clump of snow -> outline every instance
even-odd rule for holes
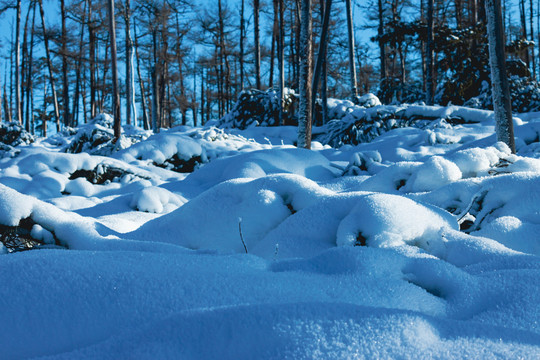
[[[35,239],[40,241],[46,244],[53,244],[55,243],[54,236],[51,232],[45,229],[41,226],[37,224],[33,224],[35,225],[32,227],[30,235]]]
[[[405,191],[414,192],[419,192],[435,190],[440,187],[458,180],[462,178],[462,173],[457,165],[441,156],[433,156],[417,168],[407,183],[404,189]]]
[[[421,247],[431,253],[438,254],[443,253],[444,243],[441,236],[441,231],[458,228],[456,219],[449,214],[433,207],[427,207],[402,196],[382,194],[372,194],[361,197],[356,205],[340,224],[337,230],[337,244],[341,246],[364,245],[382,247],[392,247],[409,244]]]
[[[357,98],[355,102],[359,106],[365,107],[368,108],[382,105],[382,104],[377,96],[371,93],[368,93],[364,95]]]
[[[167,190],[162,188],[152,186],[144,188],[141,191],[134,193],[131,201],[130,206],[137,210],[152,213],[158,213],[169,212],[177,208],[187,202],[186,199]]]

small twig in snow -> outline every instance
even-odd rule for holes
[[[240,238],[244,247],[246,255],[247,253],[248,255],[248,250],[245,242],[243,236],[241,224],[242,224],[242,218],[239,218],[239,230]]]

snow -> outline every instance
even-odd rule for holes
[[[459,107],[381,106],[369,95],[370,107],[360,107],[347,100],[329,100],[332,124],[314,129],[319,135],[311,151],[294,147],[296,128],[251,126],[245,130],[177,127],[151,135],[130,126],[122,146],[93,148],[79,139],[98,128],[107,133],[107,115],[69,135],[19,143],[0,160],[0,239],[17,234],[43,243],[34,250],[15,252],[0,244],[0,346],[3,358],[87,359],[154,358],[222,359],[255,358],[540,358],[540,238],[540,163],[537,114],[521,114],[516,129],[517,155],[494,139],[492,112]],[[399,111],[420,118],[424,126],[389,128],[370,141],[331,148],[323,135],[357,118]],[[74,144],[85,150],[79,153],[65,153]],[[460,117],[457,123],[445,120]]]

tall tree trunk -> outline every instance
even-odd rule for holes
[[[312,80],[311,113],[313,118],[315,115],[315,111],[316,97],[318,86],[319,81],[321,76],[321,72],[323,61],[324,63],[325,52],[327,45],[328,32],[330,11],[331,11],[332,0],[326,0],[324,11],[322,27],[321,36],[319,44],[318,55],[317,55],[314,73]]]
[[[434,0],[427,0],[427,30],[426,53],[426,58],[427,62],[426,71],[426,105],[433,105],[434,99],[434,54],[433,47],[434,49],[433,18],[433,14]]]
[[[278,39],[278,0],[273,0],[273,7],[274,15],[272,33],[272,37],[270,57],[270,61],[269,78],[268,87],[273,88],[274,62],[276,50],[276,46]]]
[[[47,31],[46,30],[43,2],[42,0],[38,0],[39,5],[40,9],[40,15],[42,24],[42,28],[44,36],[44,41],[46,53],[46,57],[49,73],[49,78],[53,97],[54,113],[57,128],[57,132],[60,132],[60,120],[58,104],[53,73],[52,64],[49,47]]]
[[[312,72],[311,68],[312,54],[311,48],[312,38],[311,1],[311,0],[302,0],[301,5],[301,14],[300,55],[299,97],[300,96],[298,128],[298,147],[311,149],[311,129],[312,125],[311,102],[311,82]]]
[[[113,92],[113,106],[114,122],[113,126],[114,134],[114,140],[115,142],[119,140],[121,133],[121,124],[120,101],[118,82],[117,57],[116,39],[115,24],[115,13],[114,0],[108,0],[109,20],[110,45],[111,49],[112,72]]]
[[[95,72],[96,52],[96,40],[94,26],[92,16],[92,0],[88,0],[88,19],[89,41],[89,55],[90,87],[90,106],[91,110],[90,113],[93,120],[97,115],[96,92],[96,76]]]
[[[30,125],[28,121],[24,121],[25,117],[25,109],[25,104],[28,104],[29,96],[29,76],[27,71],[28,65],[28,26],[30,14],[33,6],[28,6],[28,7],[25,19],[23,35],[22,55],[21,72],[21,99],[20,103],[21,111],[21,121],[24,122],[25,127],[26,131],[30,131]],[[26,109],[28,109],[27,105]]]
[[[279,60],[280,78],[279,82],[280,94],[279,121],[280,125],[284,125],[284,115],[283,111],[284,93],[285,74],[284,65],[284,0],[278,0],[279,20],[279,41],[278,45],[279,49]]]
[[[26,85],[27,91],[27,95],[25,117],[26,115],[25,122],[28,127],[27,131],[33,132],[33,124],[30,122],[33,122],[33,105],[31,108],[30,105],[31,100],[33,97],[33,55],[34,45],[35,23],[35,2],[32,5],[32,19],[30,39],[30,47],[29,56],[27,61],[28,65],[26,71],[27,72],[26,79],[27,83]],[[30,113],[32,113],[32,117],[30,117]]]
[[[66,14],[65,7],[65,0],[60,0],[61,14],[61,28],[62,26],[61,35],[61,45],[62,67],[62,72],[63,108],[63,118],[65,126],[72,126],[70,115],[69,108],[70,110],[69,101],[69,84],[68,79],[67,44]]]
[[[152,32],[153,44],[153,58],[154,65],[153,63],[151,78],[152,76],[152,125],[154,133],[159,133],[159,126],[158,122],[159,114],[159,110],[158,95],[159,91],[158,82],[158,77],[157,79],[159,73],[158,69],[157,48],[158,45],[157,40],[157,30],[153,28]]]
[[[204,68],[201,63],[201,81],[200,92],[201,104],[200,109],[201,121],[201,125],[205,125],[205,85]]]
[[[459,30],[460,29],[463,27],[463,0],[455,0],[455,5],[456,25]],[[422,0],[421,0],[422,2],[424,1]]]
[[[325,43],[324,52],[322,60],[321,87],[322,111],[322,126],[328,122],[328,106],[327,83],[328,76],[327,69],[327,57],[328,39]],[[325,0],[327,1],[321,0],[321,12],[326,5],[327,7],[327,2],[332,0]],[[323,12],[322,14],[323,18],[325,14]],[[324,17],[322,21],[324,22]],[[327,38],[329,36],[327,33]]]
[[[245,27],[245,21],[244,17],[245,5],[245,0],[241,0],[240,24],[240,37],[239,42],[240,52],[239,56],[240,68],[240,87],[243,92],[244,89],[244,49]],[[203,121],[202,118],[201,121]]]
[[[513,125],[510,94],[506,68],[504,33],[502,22],[501,5],[500,0],[486,0],[485,4],[487,21],[492,87],[493,102],[496,125],[497,140],[506,143],[514,154],[515,152],[515,146],[513,130]]]
[[[526,11],[525,13],[525,0],[519,0],[520,10],[521,27],[522,33],[522,40],[526,40],[528,39],[527,32]],[[528,68],[530,69],[530,65],[529,50],[527,47],[524,52],[525,62]]]
[[[148,114],[147,109],[147,104],[145,92],[144,83],[142,78],[141,73],[140,59],[138,50],[139,46],[138,47],[137,29],[135,21],[133,26],[134,32],[134,44],[136,61],[137,69],[137,74],[140,87],[141,99],[142,108],[143,114],[143,127],[145,130],[149,130],[150,126]]]
[[[79,102],[80,98],[81,76],[82,62],[83,56],[83,50],[84,32],[86,17],[86,11],[87,1],[85,1],[81,23],[79,43],[79,47],[80,51],[78,55],[78,59],[76,67],[76,76],[75,93],[73,99],[72,112],[73,116],[73,120],[72,122],[74,126],[78,126],[79,114]],[[83,111],[85,112],[84,106]]]
[[[21,11],[21,0],[18,0],[16,8],[16,28],[15,51],[15,102],[16,110],[17,122],[22,125],[22,117],[21,100],[20,67],[20,33]]]
[[[379,41],[378,39],[380,58],[380,79],[383,80],[387,77],[386,61],[386,57],[385,44],[381,36],[384,34],[384,23],[383,4],[382,0],[378,0],[378,35]]]
[[[534,38],[534,34],[533,15],[534,11],[533,4],[533,0],[529,0],[530,15],[529,19],[530,27],[530,39],[533,44],[531,48],[532,70],[531,73],[534,79],[536,80],[536,59],[535,55]]]
[[[125,21],[125,50],[126,56],[125,65],[126,79],[125,77],[126,97],[126,124],[131,125],[132,108],[135,109],[134,103],[133,74],[132,72],[133,68],[133,63],[131,31],[131,26],[130,22],[131,16],[131,11],[130,4],[131,0],[126,0],[124,17]],[[136,125],[136,118],[135,123]]]
[[[355,99],[357,95],[357,82],[355,61],[354,52],[355,54],[354,46],[355,48],[354,39],[353,23],[352,16],[352,9],[351,0],[345,0],[346,5],[347,23],[348,36],[349,64],[350,72],[351,80],[350,78],[351,84],[351,98]]]
[[[261,88],[261,80],[260,67],[261,63],[260,54],[260,37],[259,33],[260,29],[259,18],[259,6],[260,8],[259,0],[253,0],[254,22],[254,29],[255,61],[255,72],[256,88],[260,90]]]

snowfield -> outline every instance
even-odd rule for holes
[[[71,132],[0,147],[0,248],[0,346],[2,358],[87,359],[297,359],[540,358],[540,113],[521,114],[515,118],[517,155],[495,140],[492,112],[457,107],[381,106],[374,97],[366,97],[367,108],[332,99],[330,124],[314,129],[313,151],[295,148],[296,128],[252,126],[242,130],[228,126],[199,128],[177,127],[154,134],[129,126],[119,144],[111,144],[108,114]],[[19,252],[13,241],[34,249]]]

